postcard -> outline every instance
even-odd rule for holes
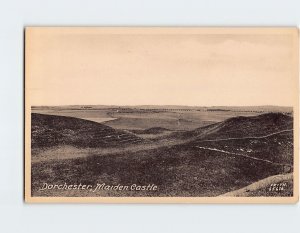
[[[298,100],[299,46],[298,28],[289,27],[231,28],[171,27],[26,27],[25,32],[25,201],[30,203],[41,202],[108,203],[294,203],[298,201],[299,185],[299,124]]]

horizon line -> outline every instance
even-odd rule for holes
[[[178,104],[180,105],[172,104],[143,104],[131,105],[127,104],[122,105],[110,104],[67,104],[63,105],[31,105],[31,107],[58,107],[77,106],[115,106],[120,107],[124,106],[129,107],[148,106],[157,106],[161,107],[166,106],[172,106],[191,107],[208,107],[206,108],[213,107],[286,107],[293,108],[293,106],[292,105],[286,106],[288,105],[273,105],[269,104],[261,105],[184,105]]]

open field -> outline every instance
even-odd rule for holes
[[[105,106],[60,106],[56,107],[33,107],[31,112],[51,115],[75,117],[82,119],[86,119],[101,123],[101,122],[116,129],[131,130],[144,130],[153,127],[160,127],[172,130],[191,130],[214,123],[223,121],[230,118],[238,116],[253,116],[270,112],[278,112],[291,113],[293,109],[286,107],[263,106],[257,107],[199,107],[177,106]]]
[[[281,172],[281,167],[270,164],[241,157],[229,156],[217,152],[196,150],[187,146],[176,146],[169,148],[163,148],[129,153],[120,153],[112,155],[100,156],[96,154],[84,158],[80,158],[69,160],[52,161],[40,163],[34,163],[32,168],[33,184],[33,193],[38,196],[43,195],[68,195],[82,196],[80,191],[65,192],[61,193],[56,191],[47,191],[38,191],[43,183],[55,183],[60,184],[67,183],[78,184],[80,183],[93,185],[97,183],[118,184],[126,185],[135,184],[141,185],[148,184],[156,184],[159,188],[158,192],[116,192],[112,193],[108,192],[87,192],[83,195],[90,196],[110,196],[114,195],[123,196],[216,196],[248,185],[256,181]]]
[[[122,108],[100,108],[96,110],[92,109],[53,109],[33,110],[41,113],[32,113],[32,196],[199,196],[203,197],[218,196],[241,189],[261,180],[274,176],[287,174],[293,172],[293,119],[290,111],[278,112],[267,112],[261,108],[257,110],[241,109],[236,110],[213,108],[212,112],[204,109],[185,108],[168,110],[161,108],[128,109]],[[143,190],[138,191],[126,190],[65,190],[51,189],[41,190],[44,183],[51,184],[84,184],[93,186],[103,183],[113,186],[120,184],[124,186],[154,184],[159,188],[155,191]],[[270,185],[261,186],[252,192],[252,196],[286,196],[292,194],[293,180],[289,179],[283,192],[277,192],[273,190],[269,193]],[[85,119],[96,118],[118,118],[113,120],[100,123]]]

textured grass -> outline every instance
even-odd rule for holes
[[[31,130],[32,148],[47,148],[62,145],[70,145],[81,148],[85,148],[89,147],[93,148],[98,147],[115,147],[132,144],[142,143],[144,140],[132,134],[120,130],[116,130],[108,126],[98,123],[71,117],[47,115],[33,113],[31,116],[32,125]]]
[[[246,153],[276,162],[292,164],[293,160],[293,138],[291,133],[285,133],[262,139],[248,139],[230,140],[214,142],[205,140],[217,139],[231,137],[239,137],[258,136],[284,129],[290,129],[292,122],[292,117],[283,114],[271,113],[253,117],[238,117],[191,131],[177,132],[162,139],[167,141],[168,138],[189,139],[190,141],[177,140],[181,144],[165,146],[156,138],[154,148],[143,149],[144,141],[135,135],[93,122],[67,117],[46,116],[33,114],[33,149],[44,147],[50,153],[48,147],[57,147],[63,145],[77,146],[77,150],[84,150],[82,157],[78,156],[72,158],[56,159],[52,156],[51,160],[36,161],[32,165],[32,190],[33,196],[217,196],[243,187],[270,176],[290,172],[275,164],[255,160],[237,155],[225,154],[217,151],[199,150],[196,146],[200,145],[212,148],[218,148],[233,152]],[[99,183],[114,185],[120,184],[129,186],[133,184],[142,185],[154,184],[158,186],[158,191],[103,191],[95,192],[72,190],[49,190],[43,191],[39,190],[44,183],[53,184],[78,184],[95,185]],[[105,136],[110,135],[119,136],[124,133],[125,139],[130,138],[129,142],[125,140],[115,141],[114,138],[107,144],[103,142]],[[104,148],[114,148],[121,147],[125,149],[113,151],[109,154],[104,154]],[[138,151],[125,150],[130,146],[136,147],[134,143],[143,145]],[[96,150],[85,150],[89,148],[99,148]],[[286,192],[292,192],[290,187]],[[155,133],[160,130],[154,130]]]

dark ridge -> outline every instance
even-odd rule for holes
[[[171,130],[161,127],[151,127],[153,128],[149,128],[144,130],[129,130],[132,132],[138,134],[160,134],[162,133],[171,131]]]
[[[245,117],[241,116],[228,119],[223,122],[219,125],[218,130],[209,134],[207,138],[219,138],[238,137],[257,136],[261,136],[269,134],[283,130],[293,129],[293,119],[291,116],[281,113],[267,113],[256,116]]]
[[[144,140],[132,134],[120,130],[116,130],[108,126],[87,120],[80,119],[72,117],[61,116],[32,113],[31,116],[31,132],[32,148],[40,148],[51,147],[61,145],[71,145],[77,147],[88,147],[92,148],[101,147],[116,147],[131,144],[142,143]]]
[[[269,113],[261,114],[256,116],[252,116],[244,117],[246,116],[241,116],[230,118],[224,121],[225,122],[229,122],[227,123],[233,122],[235,123],[245,121],[268,121],[273,122],[276,124],[280,124],[283,122],[292,121],[292,116],[291,116],[288,114],[281,113],[275,112],[277,113]]]
[[[260,115],[244,117],[246,116],[241,116],[230,118],[224,121],[201,127],[191,131],[179,132],[175,132],[164,138],[175,139],[192,139],[193,137],[199,139],[217,139],[233,137],[261,136],[280,131],[282,130],[293,129],[293,117],[287,114],[279,113],[268,113]]]

